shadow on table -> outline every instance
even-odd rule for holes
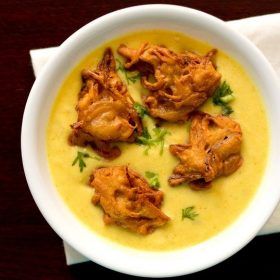
[[[265,275],[267,279],[275,279],[276,275],[279,274],[280,265],[279,258],[274,256],[279,255],[280,243],[280,234],[272,234],[272,235],[257,237],[243,249],[232,257],[217,265],[208,269],[187,276],[173,277],[177,279],[194,279],[192,280],[201,279],[214,279],[217,277],[227,279],[235,276],[256,275]],[[88,263],[79,264],[69,267],[72,279],[83,279],[87,280],[100,278],[105,279],[113,279],[115,280],[120,279],[124,280],[129,279],[136,279],[141,277],[130,276],[107,269],[92,262],[86,262]]]

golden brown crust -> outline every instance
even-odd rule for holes
[[[163,46],[151,45],[146,43],[141,45],[139,49],[131,49],[123,44],[119,46],[118,53],[127,59],[125,65],[127,69],[132,70],[136,69],[140,71],[142,77],[141,80],[143,86],[149,90],[149,94],[143,98],[150,115],[155,118],[157,118],[172,122],[180,121],[184,121],[188,119],[191,112],[195,110],[205,102],[213,93],[220,81],[221,76],[216,70],[211,60],[217,50],[213,50],[203,56],[190,52],[176,53]]]
[[[163,198],[163,193],[160,191],[152,189],[147,182],[147,181],[134,171],[126,166],[116,166],[112,167],[105,167],[94,170],[90,184],[94,187],[95,191],[92,201],[95,205],[100,205],[104,211],[104,224],[115,224],[144,235],[153,232],[156,228],[162,226],[170,220],[160,209]]]
[[[83,146],[89,144],[102,156],[106,158],[114,158],[121,154],[118,147],[112,147],[111,143],[122,141],[127,142],[133,142],[137,135],[142,135],[142,123],[137,113],[133,107],[134,102],[128,93],[127,88],[116,73],[116,67],[114,57],[112,52],[109,48],[105,50],[103,58],[98,65],[96,70],[83,70],[82,77],[84,81],[84,85],[79,94],[79,99],[76,109],[78,113],[78,118],[77,122],[71,125],[72,132],[69,138],[69,144]]]
[[[220,115],[218,116],[212,116],[208,114],[200,112],[197,112],[192,115],[189,142],[187,145],[170,145],[170,152],[175,156],[179,158],[180,162],[175,168],[169,179],[169,183],[173,186],[186,182],[192,182],[191,185],[194,189],[204,189],[210,186],[209,182],[218,177],[224,175],[226,176],[236,171],[242,165],[242,158],[240,154],[242,134],[239,124],[228,117]]]

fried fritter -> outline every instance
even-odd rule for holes
[[[138,49],[132,49],[123,44],[119,46],[118,53],[126,59],[125,67],[129,70],[138,70],[142,75],[141,81],[143,86],[149,90],[149,94],[143,97],[144,101],[149,113],[153,117],[172,122],[188,120],[190,113],[195,110],[205,102],[213,93],[219,84],[221,76],[216,70],[211,60],[217,50],[212,50],[204,56],[199,55],[188,51],[181,53],[176,53],[163,46],[145,44]]]
[[[78,113],[78,119],[76,123],[72,124],[72,132],[69,138],[69,142],[73,145],[85,146],[89,144],[102,156],[106,158],[114,158],[120,155],[120,151],[118,147],[112,147],[111,143],[122,141],[125,142],[133,142],[137,135],[142,135],[142,123],[137,113],[133,107],[134,102],[128,92],[127,88],[116,73],[116,66],[113,54],[110,48],[105,50],[103,58],[98,65],[96,70],[83,70],[82,75],[84,85],[79,94],[79,99],[76,109]]]
[[[93,172],[90,184],[94,187],[95,191],[93,199],[93,203],[102,207],[104,211],[104,220],[105,224],[115,224],[144,235],[153,232],[156,228],[162,226],[170,220],[160,209],[163,198],[163,194],[160,190],[151,189],[147,181],[127,166],[116,166],[114,167],[106,167],[97,169]]]
[[[212,180],[220,176],[224,175],[226,176],[236,171],[242,165],[242,158],[240,153],[242,137],[241,129],[239,124],[228,117],[220,115],[218,116],[212,116],[208,114],[200,112],[195,112],[191,119],[191,126],[189,136],[189,143],[184,145],[170,145],[170,152],[174,155],[179,158],[180,162],[175,168],[169,179],[169,183],[173,186],[178,185],[184,182],[191,182],[191,186],[195,189],[203,189],[209,187]]]

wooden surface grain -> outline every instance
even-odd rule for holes
[[[23,111],[29,92],[34,80],[29,54],[30,49],[60,45],[70,35],[79,28],[90,21],[111,11],[130,6],[157,2],[182,5],[198,9],[211,14],[225,20],[229,20],[258,15],[280,12],[280,0],[274,0],[235,0],[223,1],[219,0],[169,1],[158,1],[112,0],[108,1],[76,0],[59,0],[55,1],[47,0],[0,0],[0,7],[0,76],[1,92],[0,97],[1,107],[0,111],[1,127],[0,155],[1,160],[0,183],[1,192],[0,199],[0,279],[93,279],[110,277],[114,279],[130,279],[135,278],[111,271],[91,262],[67,267],[61,240],[45,221],[35,204],[29,191],[23,171],[20,150],[20,134]],[[239,252],[227,260],[211,268],[198,273],[180,277],[186,279],[205,279],[210,277],[227,278],[231,276],[241,277],[245,274],[251,275],[253,272],[259,275],[266,275],[266,279],[279,279],[280,275],[279,259],[277,255],[280,248],[280,233],[256,238]]]

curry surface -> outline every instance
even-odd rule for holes
[[[96,155],[90,147],[84,148],[68,145],[67,139],[71,130],[70,125],[77,120],[77,114],[75,108],[82,83],[80,73],[83,68],[94,68],[102,56],[105,48],[109,46],[113,49],[115,57],[122,60],[116,53],[116,49],[122,42],[136,49],[143,42],[149,42],[155,44],[162,44],[177,52],[188,50],[201,54],[208,52],[212,47],[206,44],[181,34],[168,31],[155,30],[129,34],[109,42],[92,52],[79,63],[68,76],[61,87],[51,113],[47,130],[47,150],[49,165],[54,184],[67,205],[76,216],[93,231],[123,245],[145,250],[172,250],[196,244],[211,237],[223,230],[235,220],[249,204],[261,181],[265,168],[268,151],[269,134],[267,120],[263,104],[258,91],[242,67],[234,60],[221,51],[215,56],[215,62],[218,70],[222,75],[222,81],[226,80],[231,87],[236,98],[231,104],[234,111],[230,116],[240,124],[243,132],[242,153],[244,160],[243,165],[232,175],[214,180],[210,189],[205,191],[193,191],[185,184],[178,187],[170,187],[166,181],[179,161],[169,153],[168,148],[170,144],[186,143],[188,136],[188,123],[182,124],[163,124],[172,133],[166,137],[164,151],[161,156],[159,147],[150,148],[148,155],[144,154],[145,146],[123,143],[119,145],[122,151],[121,156],[113,161],[99,160],[89,158],[85,159],[86,167],[83,172],[79,171],[78,165],[72,166],[78,151],[88,152],[92,156]],[[103,221],[103,213],[101,208],[93,205],[91,201],[94,191],[88,184],[90,174],[97,167],[103,166],[122,165],[126,164],[144,176],[145,171],[151,171],[159,174],[161,189],[164,193],[164,201],[162,210],[172,219],[166,226],[156,229],[154,233],[146,236],[142,236],[114,225],[106,226]],[[141,94],[144,90],[139,81],[128,85],[129,91],[135,100],[141,103]],[[194,221],[187,219],[182,220],[182,209],[193,205],[198,215]],[[211,99],[199,109],[212,114],[221,113],[221,108],[213,105]],[[145,117],[144,124],[151,130],[154,124],[152,119]],[[122,80],[126,81],[125,76],[119,71]]]

